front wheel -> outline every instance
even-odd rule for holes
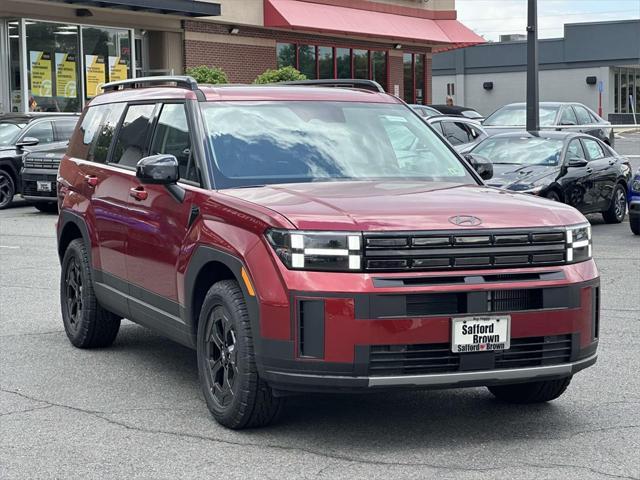
[[[627,205],[626,200],[626,193],[625,189],[621,184],[617,184],[613,192],[611,203],[608,209],[601,213],[605,222],[611,224],[616,223],[620,223],[625,219]]]
[[[15,185],[13,180],[10,174],[4,170],[0,170],[0,210],[1,210],[7,207],[12,203],[15,192]]]
[[[270,387],[259,377],[255,362],[252,333],[247,308],[243,294],[237,282],[225,279],[213,285],[207,293],[200,313],[197,337],[197,354],[200,382],[207,405],[215,419],[224,426],[235,429],[265,426],[275,421],[281,410],[283,400],[274,396]]]
[[[572,377],[566,377],[560,379],[508,385],[489,386],[488,389],[497,399],[510,403],[520,404],[541,403],[551,401],[561,396],[565,391],[569,385]]]

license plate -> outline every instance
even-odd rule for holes
[[[509,315],[498,315],[496,316],[478,316],[458,317],[452,319],[452,352],[458,353],[490,351],[497,350],[506,350],[510,348],[510,323],[511,319]]]
[[[37,181],[37,191],[42,192],[51,192],[52,190],[51,186],[51,182],[47,181]]]

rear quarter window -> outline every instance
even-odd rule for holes
[[[87,109],[73,135],[70,142],[68,152],[70,156],[84,160],[101,163],[106,162],[112,139],[125,106],[123,103],[113,103],[115,104],[93,106]]]

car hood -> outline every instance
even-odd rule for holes
[[[298,229],[383,231],[388,230],[422,230],[468,228],[454,225],[450,220],[454,216],[469,215],[477,217],[483,222],[478,228],[497,228],[545,226],[559,226],[584,222],[584,217],[576,210],[571,207],[528,195],[514,193],[483,186],[458,185],[430,182],[364,182],[330,182],[278,185],[222,190],[222,194],[231,196],[266,207],[283,215]]]
[[[560,170],[560,166],[532,165],[498,164],[493,164],[493,177],[487,181],[487,185],[503,188],[507,188],[513,185],[530,185],[544,183],[551,183],[557,176]]]

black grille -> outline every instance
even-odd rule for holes
[[[449,232],[422,232],[373,234],[365,233],[364,250],[364,268],[368,271],[419,271],[480,268],[495,268],[556,265],[565,263],[566,241],[566,232],[561,229],[538,229],[530,231],[509,230]]]
[[[26,155],[23,161],[23,166],[27,168],[33,168],[44,169],[57,170],[59,166],[60,162],[61,156],[49,156],[33,155]]]
[[[488,311],[492,312],[513,311],[539,309],[543,308],[543,293],[542,289],[523,289],[519,290],[496,290],[488,292]]]
[[[460,362],[461,354],[453,353],[449,342],[439,344],[415,345],[375,345],[370,347],[369,366],[369,374],[378,376],[391,375],[406,375],[448,373],[460,371]],[[568,334],[555,336],[519,338],[511,340],[510,350],[492,352],[494,356],[494,369],[503,369],[552,365],[566,363],[570,361],[572,349],[572,336]],[[469,358],[477,353],[464,353]],[[486,351],[479,355],[487,355]]]

